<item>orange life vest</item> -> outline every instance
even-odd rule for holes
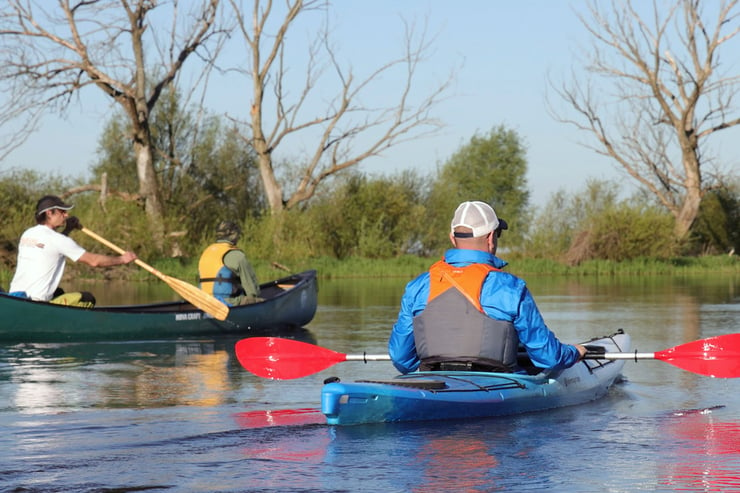
[[[519,341],[513,322],[493,319],[487,315],[481,305],[480,297],[483,284],[489,274],[500,270],[485,264],[473,264],[463,267],[457,267],[440,260],[430,268],[430,290],[426,308],[413,319],[414,336],[417,354],[422,361],[422,368],[433,368],[435,364],[456,362],[498,371],[511,371],[515,368]]]

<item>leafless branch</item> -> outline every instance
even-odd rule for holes
[[[249,69],[243,71],[251,77],[253,92],[250,118],[252,134],[244,137],[256,151],[267,196],[273,212],[293,207],[311,198],[323,180],[401,143],[435,133],[443,125],[430,113],[451,85],[452,76],[419,101],[414,98],[415,78],[421,64],[426,61],[434,40],[424,30],[417,36],[415,26],[406,25],[404,53],[374,69],[364,79],[358,79],[353,69],[340,62],[337,51],[332,47],[328,24],[322,28],[308,48],[306,70],[302,89],[293,98],[289,93],[296,79],[284,62],[288,31],[298,16],[309,11],[325,11],[331,8],[326,0],[301,1],[291,0],[285,4],[282,19],[271,34],[265,32],[274,7],[271,1],[254,0],[251,23],[241,14],[241,4],[236,0],[230,0],[236,16],[238,26],[249,52],[250,62]],[[307,159],[301,163],[296,183],[289,187],[293,192],[283,198],[284,183],[279,182],[272,153],[290,137],[305,132],[316,135],[312,150],[307,153]],[[369,107],[363,100],[371,88],[385,77],[395,77],[399,83],[393,106]],[[330,77],[337,89],[336,95],[324,104],[325,111],[308,113],[308,102],[316,102],[316,85]],[[267,103],[265,97],[268,86],[272,88],[274,107],[269,125],[264,117]]]
[[[740,75],[721,73],[720,50],[727,42],[735,41],[740,28],[736,26],[738,0],[705,3],[701,0],[676,0],[668,9],[654,0],[652,16],[641,17],[633,1],[611,3],[607,8],[595,1],[589,4],[588,14],[577,14],[594,43],[583,68],[591,77],[586,79],[572,78],[573,82],[555,88],[555,92],[577,116],[569,117],[552,110],[556,118],[586,132],[591,137],[589,147],[611,158],[633,178],[657,197],[676,216],[676,233],[680,238],[687,233],[697,215],[702,196],[711,184],[703,181],[701,168],[712,160],[703,143],[713,133],[740,124],[734,100],[740,86]],[[591,89],[594,80],[600,81],[598,92]]]

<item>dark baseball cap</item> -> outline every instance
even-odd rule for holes
[[[36,216],[38,216],[49,210],[58,209],[67,211],[73,208],[75,205],[70,205],[63,202],[58,196],[50,195],[46,195],[40,199],[37,203],[36,210]]]

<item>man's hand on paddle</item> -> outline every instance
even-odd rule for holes
[[[579,353],[579,360],[583,359],[584,356],[587,352],[588,351],[586,347],[580,344],[576,344],[573,346],[575,346]]]
[[[68,236],[73,230],[78,229],[82,229],[82,225],[79,220],[76,216],[69,216],[66,220],[65,227],[61,234]]]

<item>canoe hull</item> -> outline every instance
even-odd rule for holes
[[[272,330],[302,327],[312,321],[317,308],[318,289],[315,271],[310,270],[260,285],[266,301],[232,308],[226,320],[220,321],[184,301],[141,305],[97,307],[93,309],[85,309],[38,302],[0,295],[0,342],[56,342],[79,341],[137,340],[225,335],[243,336],[255,333],[261,334]]]
[[[348,425],[366,423],[495,417],[581,404],[603,397],[621,374],[625,361],[585,360],[567,369],[556,372],[544,372],[534,376],[505,373],[465,372],[418,372],[399,376],[389,381],[379,382],[364,381],[348,383],[335,382],[324,385],[322,392],[322,411],[330,425]],[[629,351],[630,339],[627,334],[620,333],[604,338],[588,341],[588,345],[604,345],[608,353]]]

